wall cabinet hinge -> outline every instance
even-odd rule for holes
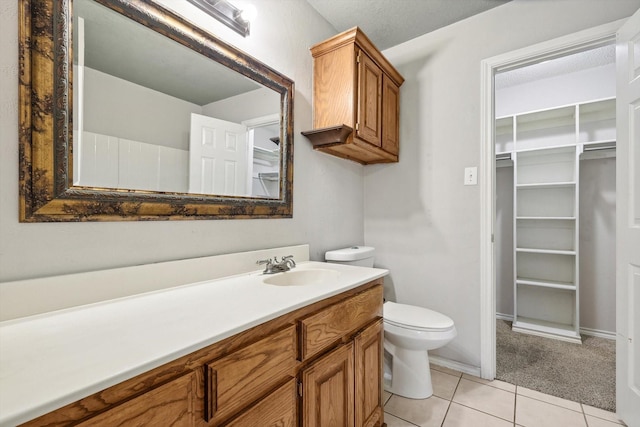
[[[361,61],[361,52],[358,52],[356,60],[357,63],[360,63]]]
[[[298,394],[301,398],[303,394],[303,392],[302,384],[299,380],[297,383]]]
[[[359,131],[359,123],[356,123],[355,126],[355,130],[358,131]]]

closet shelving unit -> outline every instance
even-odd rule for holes
[[[579,161],[583,151],[615,147],[615,98],[594,101],[496,118],[496,156],[497,160],[512,159],[514,169],[514,309],[513,330],[580,343],[579,324]]]

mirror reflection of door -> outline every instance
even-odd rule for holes
[[[243,125],[193,113],[191,117],[189,160],[189,193],[229,195],[250,195],[247,186],[247,170],[248,164],[247,141],[247,129]]]

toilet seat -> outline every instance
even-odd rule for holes
[[[388,324],[403,328],[420,331],[441,332],[450,331],[455,327],[452,319],[445,315],[435,311],[420,307],[386,301],[383,306],[383,320]]]

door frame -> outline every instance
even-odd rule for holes
[[[495,144],[494,140],[495,104],[494,76],[498,72],[514,69],[605,45],[616,41],[616,34],[625,19],[613,22],[489,58],[481,61],[481,135],[480,139],[481,171],[485,172],[478,175],[481,195],[480,212],[481,227],[480,234],[480,302],[481,306],[480,339],[481,348],[480,359],[481,378],[491,380],[495,379],[496,369],[496,330],[495,326],[496,312],[496,262],[494,248],[494,237],[496,217],[495,206]]]

